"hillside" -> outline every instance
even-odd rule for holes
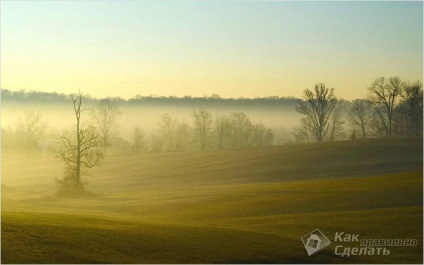
[[[5,165],[5,157],[2,162],[3,181],[6,185],[2,191],[2,263],[317,263],[422,263],[422,139],[397,139],[392,141],[382,140],[368,140],[296,145],[256,149],[177,153],[146,154],[109,157],[103,166],[97,169],[87,179],[93,195],[85,198],[66,199],[54,197],[54,179],[64,171],[58,161],[27,160],[28,166],[20,166],[11,161]],[[366,238],[417,238],[420,244],[414,248],[401,247],[391,248],[390,256],[354,256],[342,258],[334,255],[334,244],[312,258],[307,256],[299,238],[317,228],[330,236],[339,231],[357,233]]]
[[[142,186],[147,184],[158,185],[162,182],[172,181],[179,185],[203,185],[215,183],[251,183],[311,180],[347,177],[372,176],[395,172],[422,170],[422,139],[394,139],[390,141],[382,139],[367,139],[369,140],[346,141],[282,146],[256,149],[233,150],[202,152],[173,153],[157,154],[143,154],[132,157],[123,156],[115,158],[102,168],[99,175],[105,177],[109,174],[123,178],[134,178],[133,174],[125,174],[138,172],[138,180],[143,181]]]

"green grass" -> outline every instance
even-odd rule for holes
[[[2,191],[2,263],[422,263],[422,213],[422,139],[402,140],[389,141],[382,140],[351,141],[254,149],[183,153],[149,154],[110,157],[102,167],[95,170],[88,180],[93,196],[79,199],[63,199],[54,196],[54,177],[60,177],[62,167],[58,161],[27,161],[28,166],[15,167],[12,162],[2,163],[3,181],[7,186]],[[420,240],[417,247],[392,247],[389,256],[362,256],[343,258],[333,255],[335,243],[314,257],[307,256],[299,238],[318,227],[333,240],[334,232],[358,233],[363,238],[414,238]]]
[[[281,247],[287,246],[292,242],[280,237],[258,233],[226,229],[170,225],[156,225],[118,220],[113,220],[53,214],[6,214],[4,218],[9,220],[3,228],[4,239],[3,244],[10,245],[10,250],[1,254],[6,261],[21,263],[27,263],[30,256],[31,262],[42,263],[46,262],[53,263],[71,262],[76,263],[199,263],[256,263],[269,262],[273,263],[302,261],[301,249],[297,248],[298,258],[285,255],[279,251]],[[16,233],[23,245],[17,245],[8,234]]]

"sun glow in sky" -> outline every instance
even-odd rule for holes
[[[396,75],[409,81],[422,80],[423,68],[423,5],[422,1],[412,2],[312,2],[174,1],[1,1],[1,88],[13,90],[30,90],[65,93],[71,93],[80,90],[95,97],[117,96],[128,98],[138,95],[195,96],[218,94],[223,97],[301,96],[303,90],[321,82],[335,88],[337,97],[349,99],[366,97],[366,89],[376,77]]]

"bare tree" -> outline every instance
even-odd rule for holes
[[[377,105],[373,104],[372,107],[373,108],[372,117],[370,125],[370,127],[374,132],[377,137],[387,137],[388,128],[388,124],[387,115],[385,115],[385,107],[381,105]]]
[[[105,149],[110,146],[110,139],[118,135],[118,131],[119,127],[118,125],[118,121],[121,115],[121,111],[120,111],[116,100],[109,98],[107,98],[100,101],[97,105],[92,111],[92,116],[99,131],[100,135],[100,140],[102,145]]]
[[[349,110],[349,119],[354,126],[358,126],[361,130],[362,136],[365,139],[367,136],[367,127],[372,120],[372,113],[371,102],[367,100],[361,99],[355,99],[357,100],[353,100]]]
[[[234,112],[230,114],[229,118],[231,135],[231,139],[233,147],[237,148],[241,148],[250,146],[250,145],[249,141],[252,127],[252,124],[250,120],[244,113],[240,112]]]
[[[77,95],[71,93],[71,97],[74,109],[76,121],[76,128],[71,135],[62,134],[58,136],[64,147],[59,153],[59,157],[66,165],[65,169],[66,177],[58,182],[61,184],[60,191],[65,192],[84,192],[84,186],[81,179],[83,173],[92,168],[99,165],[103,158],[103,154],[101,150],[98,149],[100,136],[95,127],[91,125],[82,122],[81,115],[86,109],[82,109],[82,103],[83,95],[80,91]]]
[[[44,137],[46,133],[48,127],[48,123],[41,113],[33,111],[28,111],[24,113],[23,118],[18,118],[16,125],[16,135],[19,141],[21,142],[24,149],[31,149],[38,148],[38,141]]]
[[[343,103],[341,102],[337,102],[336,106],[333,111],[330,117],[329,124],[330,125],[329,130],[330,131],[329,136],[329,141],[334,141],[338,137],[342,137],[345,135],[343,129],[344,131],[344,126],[345,122],[343,119],[343,112],[342,114],[343,108]]]
[[[274,138],[274,134],[272,130],[273,129],[267,128],[262,124],[256,124],[252,126],[252,130],[251,137],[252,137],[251,144],[254,147],[260,147],[271,146]]]
[[[230,123],[228,117],[224,116],[220,116],[215,119],[215,130],[214,128],[216,139],[217,149],[221,150],[225,148],[226,140],[228,138],[230,131]]]
[[[310,128],[308,128],[318,142],[322,142],[324,139],[329,129],[329,120],[332,113],[336,105],[337,100],[334,94],[334,88],[329,89],[323,83],[315,84],[314,91],[308,89],[304,90],[304,101],[300,100],[299,105],[296,109],[299,113],[303,114],[306,120],[305,124]]]
[[[162,141],[164,149],[164,151],[174,151],[176,150],[175,139],[175,132],[177,125],[177,120],[176,118],[172,118],[170,114],[166,113],[162,115],[162,120],[160,124],[160,136],[161,134],[163,140]]]
[[[32,139],[38,140],[44,136],[45,135],[48,124],[48,122],[46,121],[41,113],[33,111],[29,111],[25,112],[23,117],[18,119],[16,126],[16,130],[18,134],[20,134],[25,137]]]
[[[419,80],[411,84],[406,84],[403,89],[401,95],[403,99],[402,104],[404,104],[406,109],[406,117],[403,118],[407,121],[408,136],[416,137],[422,135],[423,117],[423,93],[422,84]]]
[[[201,109],[197,111],[195,110],[194,109],[193,114],[194,122],[196,134],[198,135],[200,142],[200,149],[204,151],[207,147],[209,139],[212,129],[213,122],[212,115],[208,112],[205,110]]]
[[[403,86],[403,82],[397,77],[391,77],[387,79],[383,77],[376,78],[368,89],[369,91],[369,97],[373,104],[378,116],[385,128],[387,137],[392,137],[392,129],[393,113],[395,106],[397,102],[397,99],[401,92]]]
[[[308,119],[307,119],[304,117],[302,117],[300,121],[300,125],[294,127],[292,132],[295,138],[295,142],[297,143],[301,143],[305,142],[309,143],[310,142],[310,138],[309,133],[310,135],[309,128],[312,126],[308,124]]]

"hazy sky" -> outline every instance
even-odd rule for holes
[[[217,94],[223,97],[300,96],[305,88],[312,88],[315,83],[322,82],[335,89],[338,97],[349,99],[366,97],[366,87],[377,77],[397,75],[406,80],[422,80],[423,68],[423,2],[309,2],[175,1],[1,1],[1,87],[13,90],[33,90],[69,93],[81,90],[96,97],[117,96],[128,98],[137,95],[190,95],[197,96]]]

